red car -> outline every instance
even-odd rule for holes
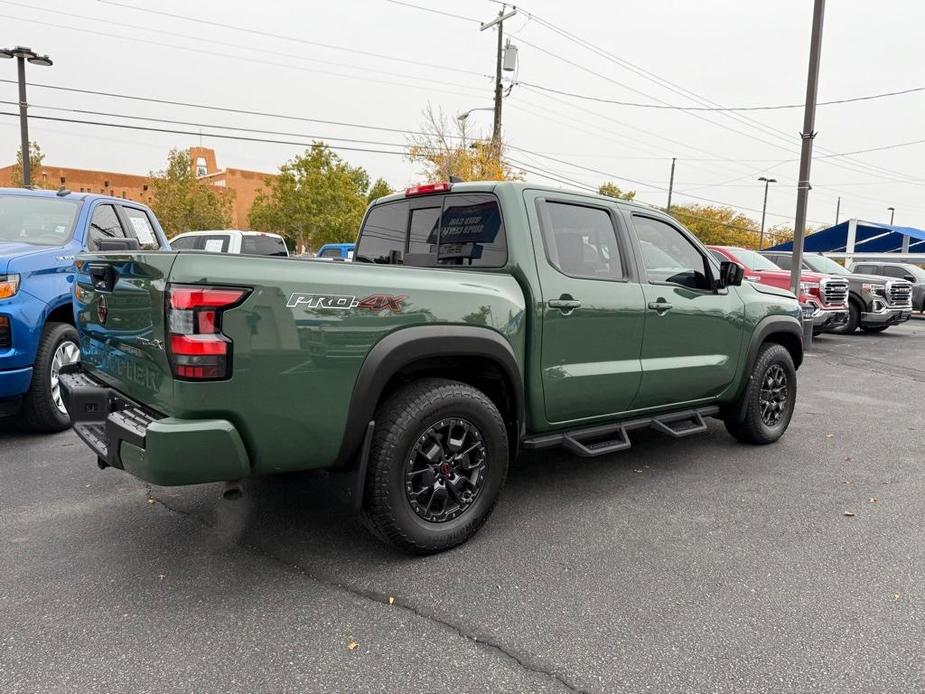
[[[813,333],[817,334],[844,324],[848,319],[848,283],[842,278],[803,270],[800,276],[800,291],[798,299],[803,309],[804,318],[813,319]],[[746,280],[790,290],[790,273],[783,270],[766,258],[754,251],[738,247],[726,246],[709,246],[707,247],[718,261],[731,260],[743,266]]]

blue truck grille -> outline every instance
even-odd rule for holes
[[[0,315],[0,348],[8,348],[12,346],[12,338],[10,321],[9,317]]]

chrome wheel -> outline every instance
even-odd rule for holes
[[[79,360],[79,349],[77,344],[69,340],[65,340],[59,344],[54,354],[51,365],[50,378],[50,388],[52,400],[59,411],[63,414],[67,414],[61,395],[59,373],[61,368],[66,365],[74,363]]]
[[[780,364],[774,363],[767,370],[763,378],[759,395],[759,403],[761,418],[765,425],[772,427],[778,425],[784,416],[789,405],[789,392],[787,375],[783,368]]]
[[[456,418],[442,419],[430,426],[417,438],[405,467],[405,482],[406,496],[413,510],[421,518],[432,523],[442,523],[456,518],[471,506],[481,491],[487,470],[487,453],[482,434],[476,426],[467,420]]]

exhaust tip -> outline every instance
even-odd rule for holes
[[[223,486],[221,496],[223,500],[232,501],[241,499],[243,495],[243,489],[239,480],[232,481],[226,481]]]

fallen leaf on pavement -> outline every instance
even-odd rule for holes
[[[393,605],[395,601],[395,598],[391,596],[389,596],[388,599],[388,603],[389,605]]]
[[[359,646],[359,645],[356,641],[350,640],[347,645],[347,649],[350,651],[356,651]]]
[[[855,513],[851,511],[844,511],[844,513],[843,515],[847,517],[854,517],[855,515]]]

